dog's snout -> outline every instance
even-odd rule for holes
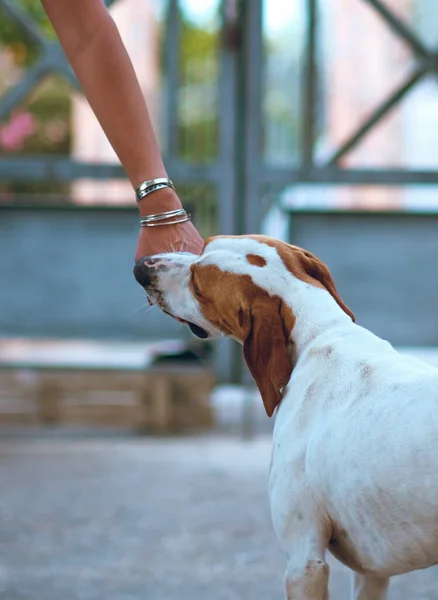
[[[134,276],[136,280],[141,286],[145,288],[151,284],[152,272],[151,266],[148,262],[148,257],[143,257],[137,261],[133,270]]]

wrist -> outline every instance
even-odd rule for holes
[[[171,188],[163,188],[152,193],[147,196],[138,203],[138,206],[141,216],[147,216],[152,214],[156,214],[173,210],[178,209],[182,207],[181,203],[175,191]]]

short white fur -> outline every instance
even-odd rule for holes
[[[251,276],[255,284],[272,294],[279,295],[297,319],[291,336],[297,348],[297,361],[276,416],[269,488],[271,511],[274,529],[287,558],[285,583],[287,600],[328,600],[328,568],[325,557],[327,549],[354,571],[353,600],[385,600],[390,576],[438,564],[438,369],[420,361],[400,354],[388,343],[353,322],[327,291],[299,280],[284,265],[275,248],[253,239],[243,237],[214,239],[201,257],[174,254],[162,255],[168,261],[169,271],[160,275],[160,288],[173,314],[204,327],[214,336],[219,332],[205,320],[188,286],[190,264],[213,264],[225,271]],[[266,266],[258,267],[247,263],[246,254],[257,254],[266,260]]]

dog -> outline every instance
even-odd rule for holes
[[[355,323],[354,315],[339,296],[327,266],[307,250],[260,235],[243,236],[219,236],[208,239],[201,257],[185,253],[162,254],[138,260],[133,273],[151,300],[165,312],[189,326],[194,334],[206,340],[229,335],[242,344],[245,360],[261,394],[268,417],[276,413],[269,481],[269,497],[274,530],[287,558],[285,584],[287,600],[328,600],[329,568],[325,557],[328,551],[353,571],[353,600],[385,600],[390,577],[438,564],[438,368],[399,353],[387,342]]]

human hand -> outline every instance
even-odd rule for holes
[[[137,260],[142,257],[165,252],[190,252],[194,254],[201,254],[204,246],[204,241],[194,226],[189,220],[175,225],[166,225],[155,227],[142,227],[140,231],[135,258]],[[142,216],[164,212],[181,208],[181,203],[174,191],[168,188],[154,192],[141,202],[140,207]]]

